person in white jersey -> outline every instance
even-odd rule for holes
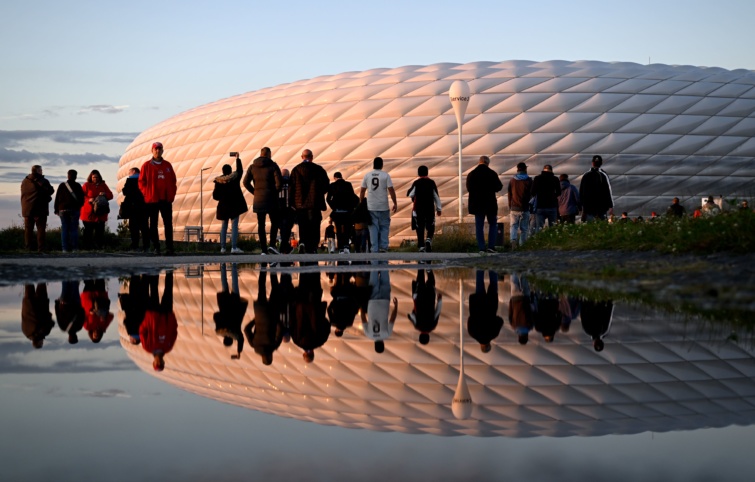
[[[390,213],[388,199],[389,193],[393,203],[392,212],[397,213],[397,199],[390,175],[382,169],[384,160],[380,157],[376,157],[373,162],[373,170],[367,173],[362,180],[360,194],[360,201],[366,197],[368,210],[371,218],[369,229],[371,248],[371,252],[387,252],[389,244],[388,240],[390,225]]]

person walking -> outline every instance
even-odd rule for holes
[[[561,192],[558,199],[558,222],[564,224],[575,224],[577,214],[581,209],[581,204],[578,189],[569,182],[568,174],[561,174],[559,177]]]
[[[553,174],[551,165],[545,165],[541,174],[535,177],[532,185],[531,192],[532,197],[536,197],[536,213],[537,219],[536,232],[539,232],[545,225],[547,219],[549,228],[555,225],[558,216],[559,196],[561,192],[561,188],[558,178]]]
[[[608,215],[613,215],[613,198],[610,180],[607,174],[602,169],[602,157],[598,155],[594,155],[592,161],[592,166],[590,170],[583,175],[580,185],[579,194],[582,205],[582,221],[602,220],[606,220]]]
[[[32,250],[32,243],[35,226],[37,231],[37,250],[41,255],[45,250],[45,242],[47,218],[49,214],[49,203],[55,190],[44,176],[42,167],[38,165],[34,165],[31,169],[31,173],[25,177],[21,184],[21,213],[24,220],[24,242],[26,250]]]
[[[278,221],[278,193],[282,186],[282,178],[279,166],[272,160],[270,147],[263,147],[260,151],[260,155],[249,167],[243,181],[244,187],[254,195],[252,210],[257,214],[258,236],[262,254],[275,254],[275,239],[272,235],[269,244],[273,249],[269,251],[266,228],[266,219],[269,214],[271,225],[271,233],[277,231]]]
[[[84,194],[84,203],[81,210],[80,217],[84,225],[84,229],[82,242],[84,249],[95,249],[99,250],[104,249],[104,236],[105,224],[108,218],[109,208],[109,201],[113,199],[113,194],[101,176],[99,170],[92,170],[86,181],[82,187]]]
[[[138,182],[140,171],[137,167],[129,169],[129,174],[123,188],[124,199],[120,207],[120,217],[128,220],[129,231],[131,240],[130,249],[133,251],[139,251],[139,241],[142,240],[142,251],[147,252],[149,245],[149,237],[148,222],[146,213],[144,196],[139,188]]]
[[[513,249],[516,248],[518,239],[518,246],[522,246],[527,241],[529,230],[530,204],[531,190],[533,181],[527,174],[527,165],[523,162],[517,163],[517,172],[508,183],[508,197],[510,228],[510,241]]]
[[[305,149],[301,153],[302,162],[291,171],[289,200],[291,205],[296,211],[296,222],[299,227],[299,253],[316,253],[320,239],[320,225],[322,218],[322,211],[326,210],[325,197],[330,182],[326,172],[320,165],[313,163],[313,154],[311,150]]]
[[[77,174],[76,170],[71,169],[67,173],[67,181],[60,184],[57,190],[54,205],[54,213],[60,217],[61,225],[61,239],[63,252],[75,251],[78,249],[79,225],[80,212],[83,205],[85,196],[81,185],[76,182]]]
[[[148,218],[148,226],[150,238],[154,250],[154,254],[159,255],[161,252],[158,231],[158,215],[162,218],[164,229],[166,254],[170,255],[174,254],[172,206],[177,190],[177,181],[174,169],[170,163],[162,157],[164,150],[162,143],[156,141],[152,146],[152,158],[144,163],[141,168],[139,180],[139,187],[144,196],[146,213]]]
[[[326,201],[331,209],[330,219],[335,223],[335,228],[336,243],[338,251],[342,253],[349,253],[349,240],[352,234],[354,222],[353,219],[353,214],[359,199],[354,192],[353,185],[349,182],[344,180],[341,172],[336,172],[333,176],[334,181],[329,186]]]
[[[488,156],[481,156],[477,165],[467,176],[466,185],[468,196],[468,207],[469,213],[475,216],[475,232],[478,246],[480,253],[496,253],[497,215],[498,209],[496,193],[502,190],[503,186],[498,176],[489,166],[490,160]],[[488,240],[486,249],[484,230],[484,224],[487,219],[488,225]]]
[[[239,254],[244,252],[238,246],[238,227],[240,215],[249,211],[241,187],[241,178],[243,171],[241,159],[237,153],[235,164],[235,172],[229,164],[222,165],[222,175],[214,179],[213,199],[218,201],[216,213],[216,219],[221,220],[220,241],[220,253],[226,253],[228,222],[231,221],[231,254]]]
[[[412,215],[416,220],[417,245],[420,252],[431,252],[435,228],[435,215],[441,216],[442,204],[435,181],[428,177],[429,173],[428,168],[423,165],[418,168],[418,179],[414,181],[406,195],[413,200],[413,211]]]
[[[393,203],[392,212],[396,213],[398,209],[396,195],[390,175],[383,170],[383,160],[380,156],[373,159],[373,170],[367,173],[362,180],[359,199],[367,199],[367,207],[370,214],[371,223],[368,227],[372,252],[387,252],[389,245],[390,217],[391,211],[388,204],[388,195],[390,194]]]

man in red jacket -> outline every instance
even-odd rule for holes
[[[157,225],[158,221],[158,214],[162,217],[164,227],[166,252],[170,255],[174,254],[173,241],[172,205],[175,198],[177,187],[177,179],[171,164],[162,158],[163,146],[159,141],[152,144],[153,157],[142,165],[138,183],[140,189],[144,196],[146,212],[148,219],[149,236],[154,248],[154,254],[160,254],[160,248]]]

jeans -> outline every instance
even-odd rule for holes
[[[539,232],[544,226],[547,218],[549,227],[555,226],[558,215],[558,208],[537,208],[536,213],[537,219],[536,232]]]
[[[386,210],[387,211],[369,211],[372,222],[369,226],[370,239],[372,252],[377,252],[381,250],[387,251],[389,245],[388,238],[390,227],[390,211]]]
[[[158,229],[158,215],[162,216],[164,228],[166,251],[173,252],[173,231],[172,208],[172,203],[165,201],[159,201],[155,203],[146,203],[145,206],[149,222],[149,233],[154,249],[159,252],[160,248]]]
[[[520,247],[527,241],[529,230],[529,212],[525,211],[510,211],[510,239],[512,246],[515,244],[518,237],[519,245]]]
[[[497,232],[497,213],[489,213],[485,214],[475,214],[475,232],[479,251],[483,251],[486,249],[484,233],[484,223],[486,219],[488,223],[488,248],[495,249]]]
[[[231,243],[232,249],[237,249],[239,216],[237,216],[231,220],[232,227],[231,236]],[[221,249],[224,249],[226,246],[227,232],[229,219],[224,219],[226,220],[222,220],[220,234],[220,241]]]
[[[68,210],[64,210],[59,213],[61,224],[61,239],[63,251],[75,250],[78,249],[79,227],[79,223],[80,211]]]

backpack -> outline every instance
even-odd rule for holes
[[[98,195],[94,200],[93,207],[92,205],[94,214],[98,216],[107,214],[110,212],[109,203],[108,199],[103,195]]]

